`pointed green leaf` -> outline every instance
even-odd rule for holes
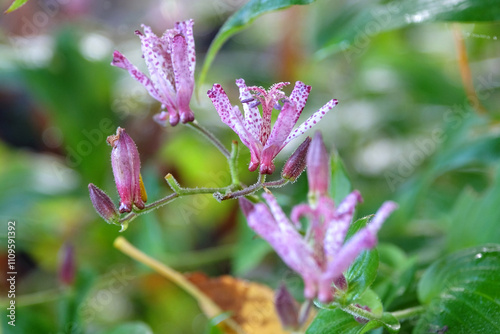
[[[4,12],[5,14],[10,13],[16,10],[25,4],[29,0],[15,0],[8,9]]]
[[[378,253],[376,249],[363,251],[349,268],[345,274],[346,279],[348,283],[348,289],[345,295],[345,303],[350,304],[355,299],[365,292],[365,291],[374,281],[376,279],[379,261]],[[371,217],[370,215],[359,219],[351,225],[345,239],[348,240],[358,231],[365,226]]]
[[[206,75],[217,53],[225,42],[233,35],[249,26],[255,19],[264,14],[270,12],[286,8],[293,5],[305,5],[313,2],[316,0],[250,0],[241,8],[230,17],[222,26],[212,42],[206,55],[205,59],[198,81],[198,87],[204,83]]]
[[[365,1],[357,2],[345,2],[344,6],[336,9],[338,14],[333,16],[329,15],[329,23],[323,27],[318,36],[318,42],[323,46],[317,53],[317,58],[323,58],[335,52],[343,51],[353,55],[360,54],[374,36],[382,32],[404,27],[409,25],[440,21],[475,22],[500,21],[500,7],[497,0],[458,0],[454,1],[442,0],[403,0],[401,1],[391,1],[383,3]]]
[[[358,334],[366,333],[377,328],[384,327],[390,333],[398,333],[400,326],[398,321],[391,313],[382,313],[382,305],[378,296],[369,288],[362,296],[355,301],[355,304],[371,307],[371,313],[354,305],[340,308],[337,304],[329,305],[330,309],[326,308],[321,310],[316,317],[307,330],[305,334],[333,334],[337,333]],[[366,318],[367,322],[361,324],[362,320]],[[361,321],[357,322],[356,318]]]

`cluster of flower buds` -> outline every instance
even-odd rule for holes
[[[307,169],[310,191],[318,196],[314,205],[308,204],[301,204],[294,207],[289,220],[273,196],[269,192],[262,195],[268,204],[261,203],[255,204],[244,198],[240,198],[240,205],[247,219],[249,225],[253,230],[270,244],[286,264],[303,278],[305,285],[304,294],[307,299],[318,297],[321,302],[329,302],[333,299],[332,286],[337,282],[345,282],[343,273],[363,250],[369,249],[375,246],[377,241],[377,233],[385,220],[396,207],[396,203],[390,202],[384,203],[369,224],[358,232],[344,244],[344,240],[353,217],[356,204],[363,201],[358,191],[353,191],[337,207],[327,193],[330,177],[328,170],[329,155],[324,146],[321,136],[317,133],[310,144],[307,156]],[[298,231],[301,227],[300,220],[301,216],[309,219],[308,231],[305,237]],[[340,284],[337,288],[344,288],[347,284]],[[313,242],[309,240],[309,235]]]
[[[117,51],[114,52],[112,65],[127,70],[131,76],[144,86],[152,97],[162,103],[162,108],[166,108],[169,113],[162,111],[153,118],[160,124],[165,126],[168,118],[170,124],[174,126],[178,124],[179,120],[183,123],[194,121],[194,115],[189,106],[194,87],[194,73],[196,60],[193,33],[194,20],[188,20],[183,22],[177,22],[173,29],[166,30],[163,36],[159,37],[154,34],[150,27],[143,25],[144,33],[136,31],[141,40],[143,55],[150,74],[149,78],[128,60],[124,55]]]
[[[255,86],[247,87],[243,79],[237,79],[236,84],[239,88],[240,98],[244,111],[244,117],[237,106],[233,106],[224,90],[220,84],[214,84],[211,90],[207,93],[219,115],[222,121],[237,133],[244,145],[248,147],[251,153],[251,160],[249,166],[249,171],[254,171],[260,166],[260,174],[272,174],[275,169],[273,161],[277,154],[291,141],[319,122],[326,113],[339,102],[334,98],[328,102],[294,130],[293,130],[305,106],[311,87],[297,80],[293,90],[289,97],[280,90],[290,83],[286,82],[277,83],[268,90]],[[281,111],[274,125],[271,130],[271,118],[273,109]],[[262,105],[262,116],[259,110],[258,105]]]
[[[116,134],[108,137],[107,141],[112,147],[111,158],[112,166],[115,182],[120,198],[119,208],[117,209],[110,197],[103,191],[93,184],[88,185],[91,200],[94,207],[100,216],[109,223],[117,223],[120,213],[131,212],[134,206],[139,210],[144,209],[147,197],[140,171],[140,162],[139,153],[135,144],[131,137],[122,128],[118,128]]]

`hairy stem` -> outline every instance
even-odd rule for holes
[[[119,220],[118,221],[119,224],[127,224],[133,220],[138,216],[151,211],[167,204],[178,198],[180,194],[174,193],[167,196],[145,206],[145,207],[142,211],[132,212],[128,214]]]
[[[235,192],[231,192],[227,194],[223,195],[220,193],[214,193],[214,197],[218,200],[221,201],[225,200],[238,198],[244,196],[250,195],[259,190],[265,188],[279,187],[289,182],[287,179],[282,179],[275,181],[265,182],[265,174],[259,174],[259,178],[257,182],[247,187]]]
[[[420,315],[425,312],[425,308],[422,306],[418,306],[394,312],[391,312],[393,316],[397,318],[400,321],[404,320]]]

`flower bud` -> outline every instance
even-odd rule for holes
[[[91,183],[88,186],[91,201],[95,209],[100,216],[108,223],[112,223],[118,220],[119,216],[117,209],[113,202],[107,194],[96,186]]]
[[[320,132],[316,132],[309,148],[307,155],[307,172],[309,188],[309,192],[308,195],[311,202],[315,203],[320,196],[327,195],[330,181],[330,157],[325,146]]]
[[[276,310],[282,324],[283,328],[288,329],[296,329],[299,325],[299,308],[298,304],[286,287],[286,285],[282,283],[276,292],[275,297],[275,304]]]
[[[120,213],[128,212],[132,212],[132,205],[134,205],[139,209],[144,209],[144,205],[145,191],[140,190],[145,188],[141,187],[140,164],[139,154],[136,145],[128,134],[122,128],[118,128],[116,135],[108,136],[107,141],[112,147],[111,157],[113,172],[117,189],[121,199],[119,209]]]
[[[59,252],[59,279],[61,283],[68,286],[73,284],[75,276],[75,260],[74,251],[72,245],[68,244],[64,244],[61,248]]]
[[[304,141],[295,151],[286,162],[282,172],[282,178],[286,179],[293,182],[299,177],[306,167],[306,158],[310,142],[311,142],[311,138],[307,137]]]

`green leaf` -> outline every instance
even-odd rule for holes
[[[207,52],[205,59],[198,81],[198,87],[204,83],[206,75],[217,53],[225,42],[233,35],[249,26],[255,19],[264,14],[270,12],[286,8],[293,5],[305,5],[313,2],[316,0],[250,0],[227,20],[220,29],[211,44]]]
[[[322,45],[317,54],[317,58],[323,58],[335,52],[344,51],[353,54],[360,54],[374,36],[382,32],[406,26],[412,24],[418,24],[426,22],[447,21],[468,22],[500,21],[500,7],[497,0],[459,0],[455,1],[439,0],[403,0],[401,1],[390,1],[383,4],[365,1],[361,2],[348,2],[342,7],[336,8],[337,16],[333,17],[329,16],[329,22],[319,33],[318,41]]]
[[[377,276],[377,273],[379,261],[378,253],[376,249],[364,251],[360,254],[346,272],[345,276],[348,283],[348,289],[345,295],[345,304],[349,304],[354,300],[364,293],[367,288],[373,283]],[[357,221],[351,224],[345,240],[348,240],[358,231],[365,226],[371,217],[371,215],[357,220]]]
[[[343,162],[338,153],[339,152],[334,152],[331,157],[331,176],[330,193],[332,198],[334,199],[335,203],[339,203],[351,192],[352,188],[351,183],[344,166]]]
[[[4,12],[5,14],[10,13],[18,9],[26,3],[27,3],[28,0],[15,0],[8,9]]]
[[[125,323],[111,329],[107,331],[101,332],[104,334],[153,334],[153,332],[151,328],[146,324],[141,322],[128,322],[130,323]]]
[[[497,223],[500,219],[500,211],[497,206],[500,200],[500,167],[497,167],[494,178],[494,184],[480,196],[470,188],[466,188],[458,197],[452,211],[448,216],[450,225],[452,226],[447,234],[447,248],[452,251],[458,250],[468,247],[494,242],[500,241],[500,230]]]
[[[400,327],[398,320],[389,313],[381,313],[381,305],[380,301],[376,295],[372,290],[367,290],[365,295],[359,299],[360,304],[371,305],[378,308],[379,315],[363,310],[353,305],[345,308],[322,309],[315,318],[307,330],[305,334],[359,334],[366,333],[377,328],[384,327],[389,333],[397,333]],[[367,317],[374,319],[364,323],[356,322],[355,315],[359,319]]]
[[[363,325],[357,322],[350,314],[346,313],[340,309],[336,308],[337,309],[331,310],[322,309],[317,315],[311,324],[307,329],[306,334],[325,334],[342,333],[349,334],[360,333]]]
[[[393,301],[400,302],[398,299],[408,291],[412,285],[417,267],[417,258],[413,257],[409,258],[400,248],[390,244],[379,244],[377,248],[379,256],[380,265],[381,269],[378,274],[377,279],[372,288],[380,295],[385,307],[388,309]]]
[[[418,285],[418,296],[421,302],[428,305],[427,310],[417,324],[414,333],[422,333],[442,329],[446,326],[450,330],[446,333],[500,333],[500,323],[497,318],[500,313],[500,245],[490,244],[484,246],[472,248],[457,252],[437,261],[427,269]]]
[[[346,300],[348,303],[354,300],[364,292],[376,279],[379,260],[378,253],[376,249],[368,251],[363,251],[349,268],[346,273],[346,279],[348,283],[348,287],[346,295]]]

